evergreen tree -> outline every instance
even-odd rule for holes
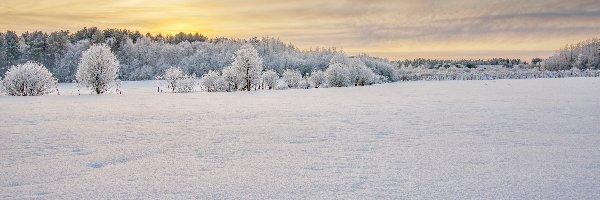
[[[6,60],[7,66],[9,66],[14,65],[18,63],[21,57],[21,54],[19,50],[19,38],[17,34],[13,31],[7,31],[6,36],[5,34],[6,48]]]

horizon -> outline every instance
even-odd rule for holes
[[[529,61],[535,57],[546,58],[562,47],[596,37],[600,31],[600,2],[584,0],[570,2],[533,0],[524,2],[511,0],[488,2],[465,0],[451,2],[419,1],[410,0],[401,2],[378,0],[366,5],[354,0],[331,2],[305,1],[285,2],[262,0],[251,2],[229,1],[205,1],[179,0],[174,2],[160,1],[143,2],[138,0],[97,2],[93,1],[38,1],[27,0],[16,2],[5,2],[0,8],[0,22],[5,30],[13,30],[19,33],[36,30],[47,32],[66,30],[73,32],[85,27],[128,29],[153,34],[200,33],[210,38],[221,37],[246,39],[256,36],[266,36],[278,38],[301,49],[319,47],[336,47],[351,55],[363,53],[392,60],[400,60],[421,58],[432,59],[469,59],[514,58]]]

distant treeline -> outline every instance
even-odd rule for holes
[[[574,44],[569,44],[555,52],[553,55],[546,59],[537,58],[533,58],[530,63],[519,59],[496,58],[490,59],[479,59],[475,60],[471,59],[447,60],[425,59],[415,59],[411,60],[397,61],[398,66],[409,66],[418,67],[423,66],[432,69],[436,69],[441,67],[458,66],[469,68],[474,68],[481,65],[492,65],[509,67],[519,66],[521,69],[523,66],[530,67],[536,67],[541,70],[555,71],[570,70],[576,68],[579,70],[600,70],[600,39],[596,38],[591,39]]]
[[[461,65],[467,68],[475,68],[480,65],[501,65],[507,67],[512,67],[516,65],[524,65],[529,63],[520,59],[499,58],[485,59],[459,59],[455,60],[435,59],[426,59],[420,58],[411,60],[407,59],[403,61],[397,61],[398,66],[413,66],[415,67],[424,65],[428,68],[437,68],[441,67],[446,66],[446,68],[451,65]]]

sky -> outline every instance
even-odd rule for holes
[[[86,27],[113,28],[125,28],[144,32],[170,34],[181,32],[198,32],[210,37],[224,37],[247,38],[254,36],[273,36],[303,49],[314,47],[339,47],[349,54],[364,53],[391,59],[434,58],[477,58],[506,57],[528,59],[535,57],[546,57],[565,45],[600,36],[600,0],[387,0],[211,0],[0,0],[0,30],[13,30],[19,32],[39,30],[46,31],[68,30],[73,31]]]

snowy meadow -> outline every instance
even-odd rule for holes
[[[76,84],[58,84],[61,95],[30,97],[0,96],[0,199],[149,198],[178,199],[277,199],[292,198],[315,199],[327,198],[424,199],[468,199],[472,198],[529,199],[600,199],[600,78],[566,78],[553,79],[400,82],[362,87],[323,88],[307,90],[258,91],[223,93],[156,93],[157,81],[123,82],[123,95],[77,95]]]

